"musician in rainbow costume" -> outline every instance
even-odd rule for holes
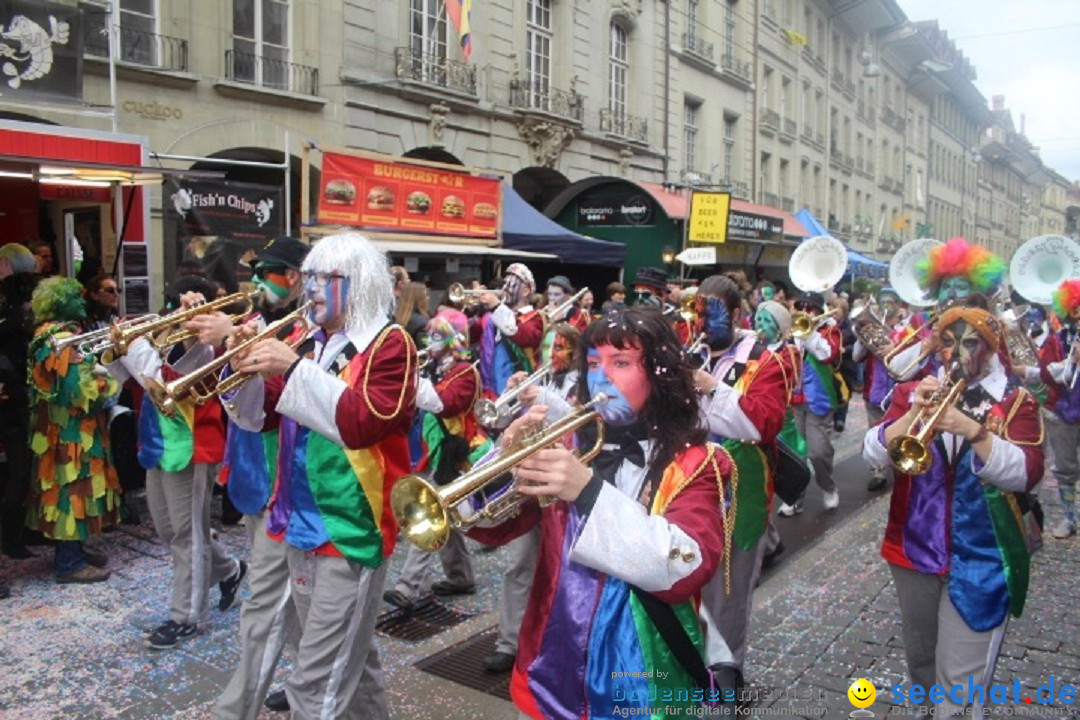
[[[902,435],[914,433],[913,422],[926,405],[940,405],[948,367],[953,382],[961,378],[968,384],[955,403],[944,410],[926,442],[931,459],[927,471],[912,475],[897,470],[881,554],[889,564],[900,601],[903,638],[911,682],[925,686],[967,684],[970,676],[985,687],[990,684],[1009,615],[1020,616],[1027,593],[1030,565],[1025,511],[1027,495],[1043,475],[1042,425],[1037,401],[1009,375],[999,353],[1003,340],[1001,324],[989,311],[972,307],[954,307],[944,312],[934,328],[942,367],[937,374],[896,386],[883,422],[866,432],[863,455],[871,466],[890,462],[889,446]],[[950,697],[936,706],[937,717],[981,710],[959,706]]]
[[[534,370],[545,329],[542,316],[530,303],[536,287],[533,275],[527,266],[514,262],[506,268],[501,299],[493,293],[480,294],[480,300],[491,312],[485,315],[481,338],[480,371],[485,395],[493,399],[504,393],[509,377],[519,371],[530,373]]]

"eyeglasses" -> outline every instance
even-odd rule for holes
[[[304,272],[304,278],[305,284],[312,284],[318,288],[324,288],[328,286],[331,280],[337,279],[338,280],[347,278],[346,276],[338,273],[312,272]]]

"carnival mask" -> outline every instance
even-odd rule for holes
[[[951,276],[943,279],[940,284],[938,291],[937,298],[938,302],[961,300],[969,297],[972,291],[972,287],[970,282],[966,277],[960,276]]]
[[[549,286],[546,293],[548,302],[554,306],[560,305],[566,298],[566,292],[562,287],[556,286]]]
[[[969,381],[980,379],[986,374],[994,351],[972,325],[961,321],[944,328],[941,334],[941,354],[942,364],[949,368],[954,362],[958,363],[959,375]]]
[[[556,332],[551,352],[551,359],[554,372],[559,373],[565,372],[570,369],[574,351],[574,346],[572,341],[560,334]]]
[[[779,325],[771,313],[765,310],[759,310],[756,314],[754,320],[754,329],[760,339],[766,344],[771,345],[777,342],[781,339],[781,333]]]
[[[651,393],[651,386],[645,372],[641,348],[630,347],[621,349],[608,344],[590,349],[588,353],[588,371],[587,382],[590,396],[595,397],[602,393],[608,397],[608,401],[597,408],[604,421],[614,426],[621,427],[632,424],[641,413]]]

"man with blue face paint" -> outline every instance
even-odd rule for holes
[[[739,689],[743,683],[742,675],[748,643],[751,600],[766,545],[766,531],[773,502],[773,470],[777,457],[776,438],[783,424],[796,371],[787,353],[776,355],[759,342],[755,333],[735,331],[742,323],[743,296],[733,279],[717,274],[704,280],[697,291],[705,306],[703,325],[711,355],[704,368],[694,371],[695,383],[700,393],[700,410],[712,441],[720,443],[732,456],[740,479],[727,495],[727,521],[733,525],[729,573],[718,572],[703,590],[701,612],[706,628],[707,662],[715,670],[720,687]]]
[[[495,293],[480,294],[480,300],[491,312],[484,317],[481,343],[480,368],[485,396],[495,399],[505,391],[507,382],[514,373],[521,371],[529,373],[535,369],[538,355],[544,332],[543,318],[533,306],[531,298],[537,286],[530,268],[520,263],[513,263],[506,268],[501,300]]]

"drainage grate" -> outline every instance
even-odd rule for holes
[[[418,661],[413,665],[421,670],[451,681],[477,690],[501,699],[510,700],[509,688],[510,672],[495,674],[486,671],[483,666],[484,659],[494,651],[498,627],[491,628],[428,657]]]
[[[465,611],[452,609],[440,603],[431,596],[420,599],[410,610],[397,609],[381,614],[377,621],[376,630],[385,635],[398,639],[415,642],[429,638],[454,626],[476,615],[475,611]]]

